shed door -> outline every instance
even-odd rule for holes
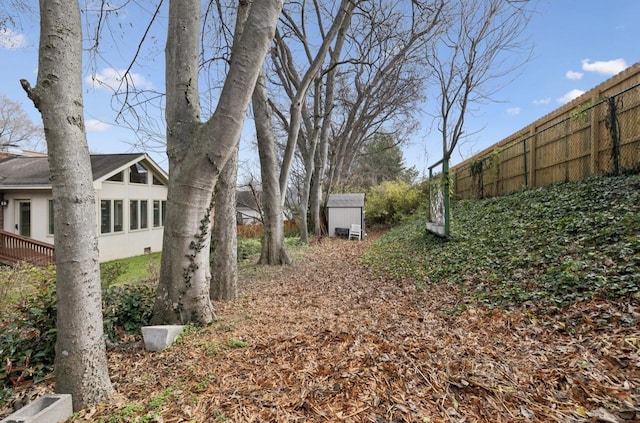
[[[30,237],[31,235],[31,204],[30,200],[18,200],[15,202],[16,206],[16,233],[23,236]]]

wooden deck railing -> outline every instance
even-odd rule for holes
[[[51,264],[55,264],[55,252],[54,245],[34,240],[30,238],[0,230],[0,263],[11,265],[21,261],[27,262],[37,266],[46,266]]]

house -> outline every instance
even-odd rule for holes
[[[134,154],[109,154],[91,155],[97,224],[96,229],[98,236],[100,262],[140,255],[161,250],[167,194],[168,175],[147,154],[138,153]],[[0,158],[0,230],[50,244],[54,244],[53,205],[47,156],[33,157],[22,155]]]
[[[236,193],[236,202],[237,224],[242,225],[256,224],[262,222],[261,211],[261,207],[258,203],[256,197],[260,197],[261,192],[256,192],[252,190],[238,190]]]
[[[348,231],[352,224],[360,225],[363,234],[365,234],[365,193],[349,193],[347,194],[330,194],[327,201],[328,233],[330,237],[339,236],[348,236]]]

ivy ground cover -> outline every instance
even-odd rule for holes
[[[508,196],[476,201],[462,201],[455,204],[452,213],[452,240],[446,241],[424,232],[425,215],[415,216],[391,232],[366,254],[365,261],[379,273],[398,278],[410,278],[421,288],[440,282],[452,284],[465,293],[469,301],[479,301],[488,306],[515,306],[551,307],[566,305],[596,297],[637,299],[640,292],[640,174],[614,178],[599,177],[576,183],[529,190]]]

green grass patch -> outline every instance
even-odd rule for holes
[[[157,252],[148,254],[101,263],[100,267],[101,271],[101,280],[103,286],[108,286],[134,282],[156,280],[159,275],[161,253]]]
[[[487,305],[500,306],[518,305],[526,302],[542,306],[567,304],[594,297],[620,298],[640,295],[640,174],[620,177],[597,177],[580,182],[527,190],[508,196],[479,200],[457,202],[452,209],[452,237],[448,241],[425,232],[426,213],[418,213],[388,233],[365,254],[364,262],[379,272],[395,278],[410,278],[423,289],[430,284],[444,282],[458,284],[471,297]]]

